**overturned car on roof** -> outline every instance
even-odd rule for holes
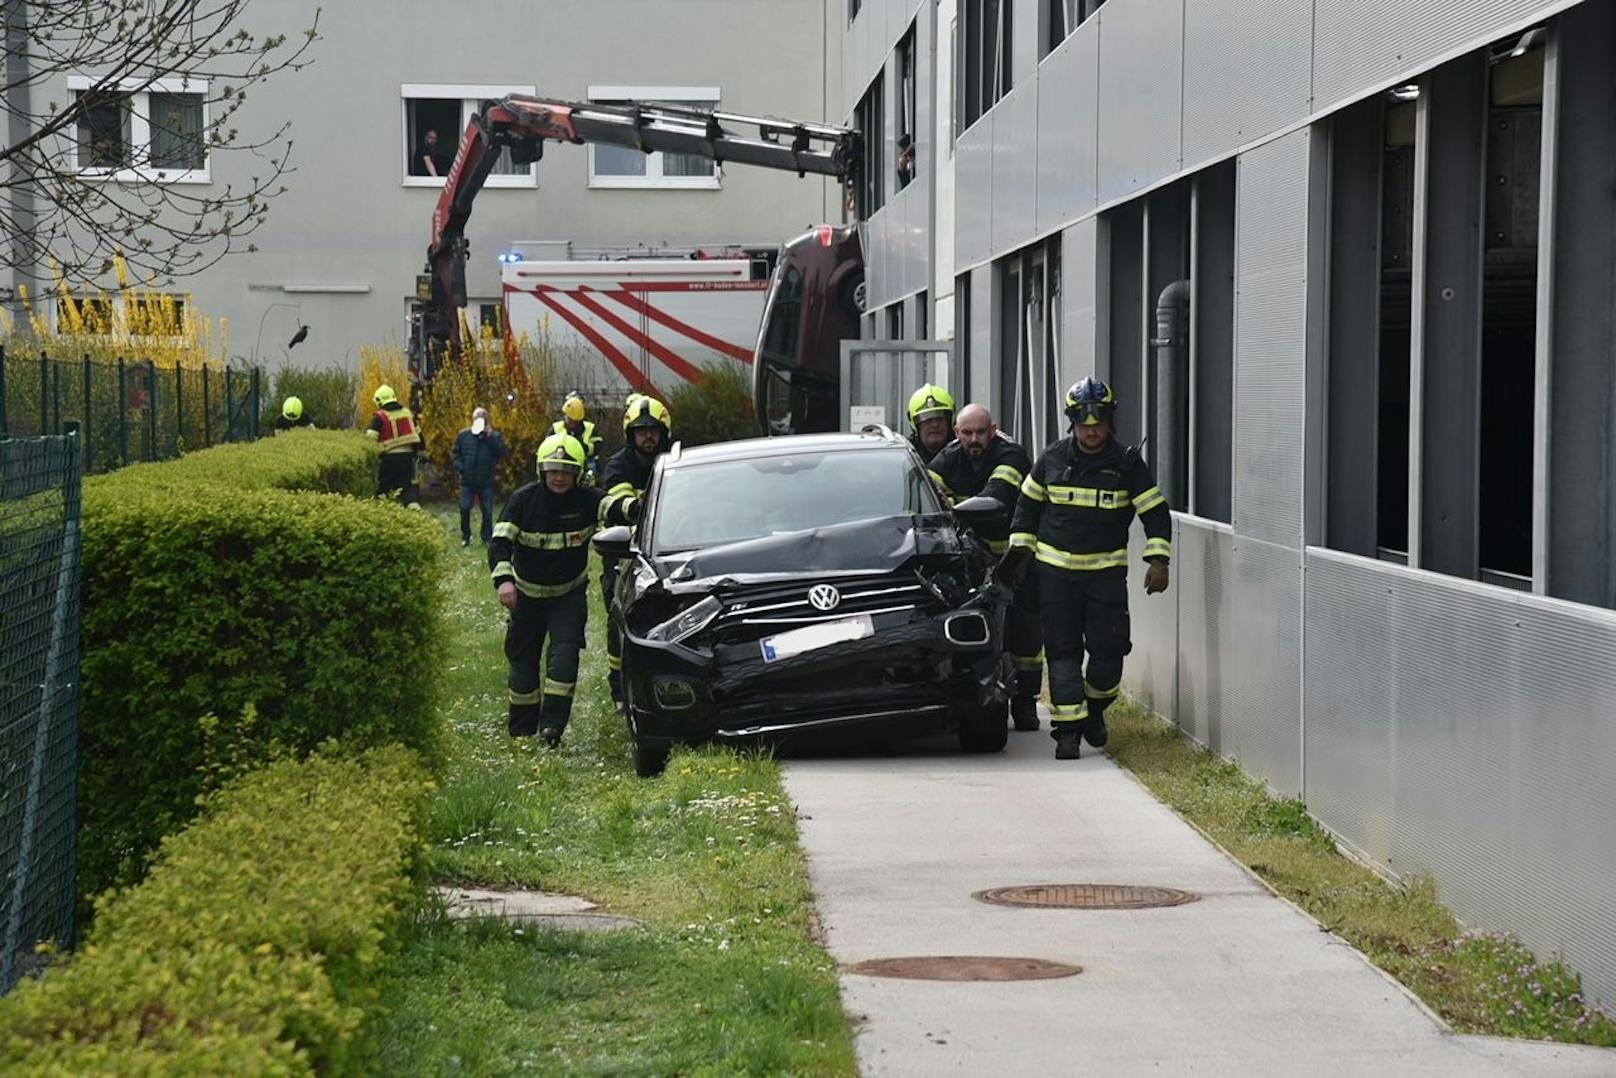
[[[675,451],[658,458],[638,525],[603,530],[594,541],[602,555],[622,562],[610,615],[622,634],[624,700],[639,774],[658,774],[674,744],[723,740],[774,740],[812,729],[864,726],[894,738],[956,729],[964,750],[990,753],[1004,748],[1011,672],[1003,652],[1004,589],[991,586],[992,556],[970,532],[969,523],[1004,510],[992,499],[974,499],[947,510],[913,449],[888,431],[750,440]]]

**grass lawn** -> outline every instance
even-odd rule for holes
[[[461,551],[453,513],[442,517],[456,552],[448,589],[447,720],[452,728],[452,761],[436,803],[430,831],[433,873],[441,883],[541,889],[585,896],[607,911],[642,918],[643,929],[599,936],[517,928],[498,922],[427,924],[408,942],[383,999],[382,1068],[387,1074],[500,1074],[524,1071],[582,1074],[853,1074],[852,1033],[841,1009],[834,962],[813,938],[811,897],[793,815],[774,760],[720,749],[677,751],[660,779],[638,780],[631,769],[625,723],[610,705],[605,679],[604,618],[592,578],[589,633],[571,725],[559,750],[507,737],[503,610],[495,598],[480,545]]]
[[[1577,977],[1559,962],[1540,962],[1516,940],[1503,935],[1465,932],[1453,914],[1438,902],[1429,879],[1397,887],[1338,852],[1331,837],[1311,820],[1302,801],[1275,799],[1239,768],[1186,740],[1175,727],[1148,715],[1129,700],[1108,714],[1110,756],[1135,774],[1155,795],[1198,826],[1281,893],[1366,954],[1378,966],[1392,974],[1460,1032],[1616,1046],[1616,1022],[1584,1004]]]

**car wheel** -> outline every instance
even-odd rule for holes
[[[660,775],[665,769],[672,747],[666,744],[648,744],[635,737],[632,741],[631,753],[636,774],[640,778],[651,778]]]
[[[963,751],[973,753],[994,753],[1003,751],[1008,741],[1008,702],[1001,702],[982,708],[971,709],[963,713],[960,720],[959,735],[960,745]]]
[[[839,287],[841,302],[847,315],[856,319],[865,313],[866,293],[865,275],[862,270],[850,273],[843,279]]]

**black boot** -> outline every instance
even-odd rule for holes
[[[539,705],[529,704],[512,704],[509,710],[508,726],[510,737],[525,737],[534,735],[539,730],[540,710]]]
[[[1108,743],[1108,731],[1104,717],[1104,711],[1108,701],[1103,702],[1089,701],[1089,716],[1084,725],[1084,736],[1090,745],[1096,748],[1103,748]]]
[[[569,722],[572,698],[546,694],[544,698],[539,718],[539,735],[546,745],[553,747],[558,745]]]
[[[1036,709],[1037,698],[1033,696],[1022,696],[1018,695],[1011,700],[1011,713],[1014,729],[1018,731],[1035,731],[1039,729],[1040,723]]]
[[[622,675],[620,670],[608,670],[608,681],[610,693],[613,704],[621,707],[623,702]]]
[[[1055,757],[1062,760],[1079,759],[1082,736],[1080,722],[1066,722],[1064,723],[1052,723],[1051,735],[1056,741]]]

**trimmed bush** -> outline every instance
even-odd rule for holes
[[[385,503],[333,494],[292,493],[298,487],[374,489],[374,451],[359,434],[306,431],[270,441],[214,449],[171,463],[136,467],[85,483],[79,869],[80,895],[137,880],[159,839],[189,820],[210,780],[280,755],[300,756],[331,737],[358,748],[400,742],[436,759],[440,734],[434,695],[442,629],[437,576],[444,541],[435,519]]]
[[[82,952],[38,981],[23,981],[0,1005],[0,1072],[27,1074],[253,1074],[350,1073],[364,1070],[371,1050],[354,1038],[375,998],[373,986],[388,955],[385,943],[413,903],[415,871],[430,783],[415,754],[396,746],[355,757],[327,755],[269,765],[236,780],[208,799],[202,820],[166,840],[145,883],[104,898],[95,928]]]
[[[753,406],[749,372],[731,362],[704,365],[702,378],[696,382],[683,382],[671,393],[667,402],[673,417],[674,438],[688,447],[760,436]]]

